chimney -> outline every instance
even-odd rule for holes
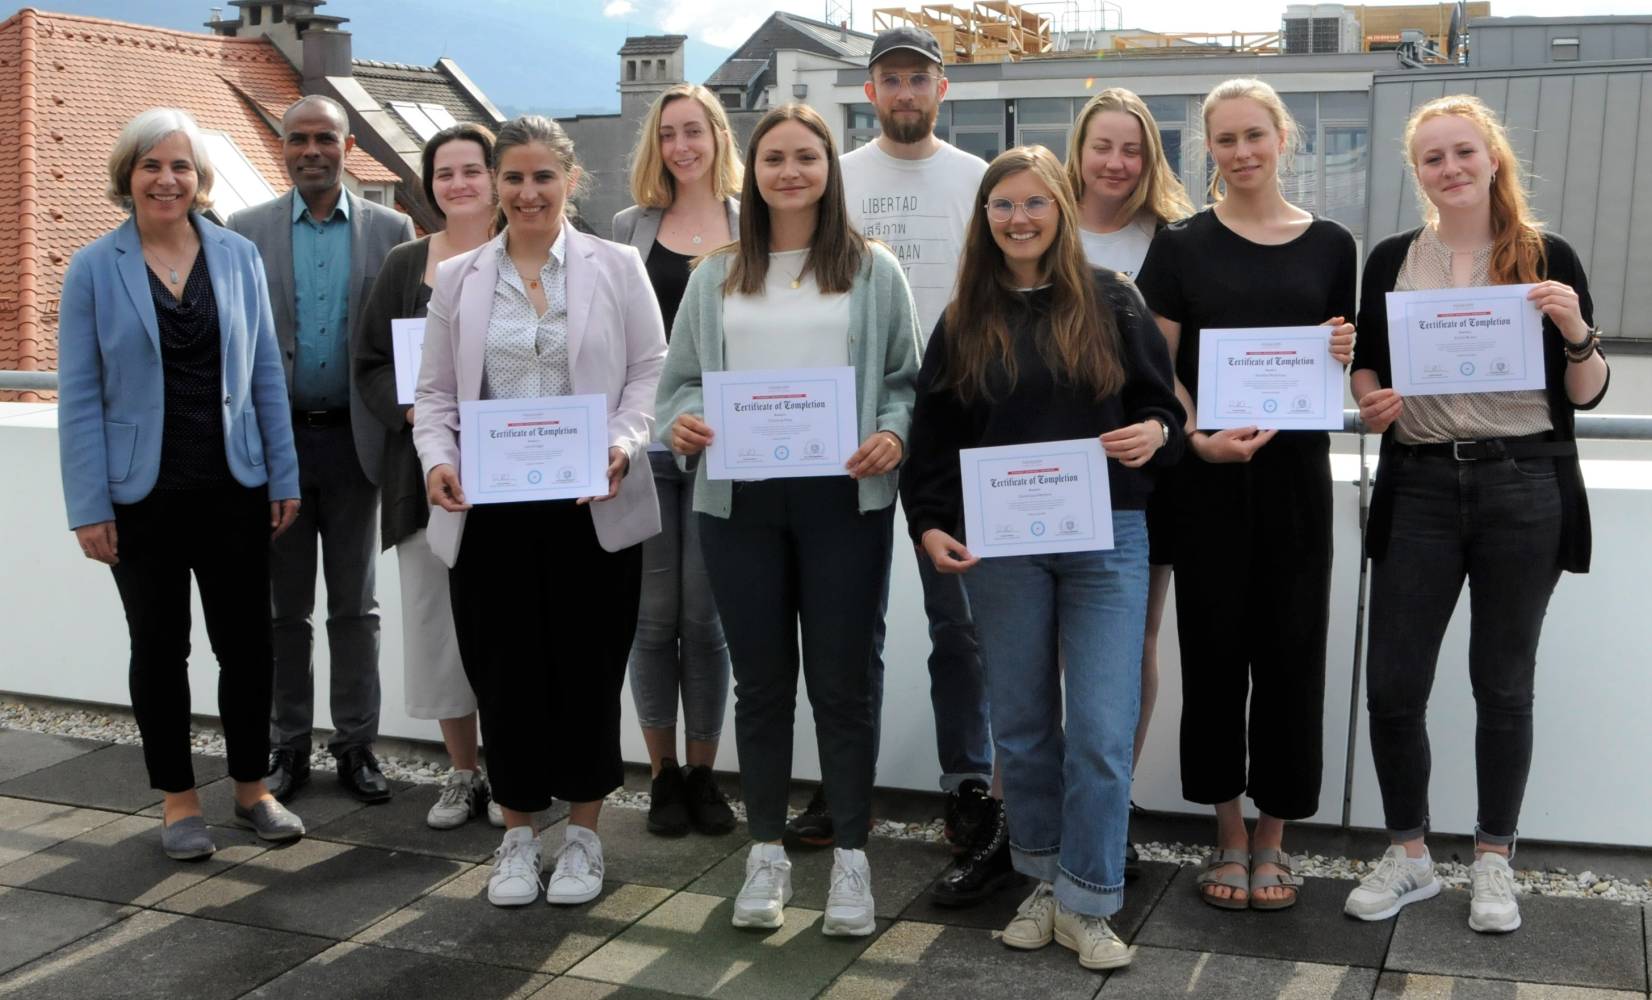
[[[312,26],[301,35],[302,55],[302,75],[308,93],[310,82],[327,77],[349,77],[353,75],[352,51],[352,37],[350,32],[335,29]]]
[[[848,39],[849,21],[845,20],[840,22],[840,40],[847,41]]]

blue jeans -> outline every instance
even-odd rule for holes
[[[1056,898],[1070,910],[1089,916],[1110,916],[1122,906],[1134,738],[1140,707],[1140,663],[1148,589],[1148,541],[1144,511],[1134,510],[1113,513],[1115,549],[1108,551],[984,559],[965,575],[988,683],[992,728],[1002,773],[1013,864],[1018,872],[1053,884]],[[1065,707],[1058,653],[1065,658]]]

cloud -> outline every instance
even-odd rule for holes
[[[607,18],[617,18],[624,17],[635,12],[636,8],[634,3],[629,0],[609,0],[602,9],[603,16]]]

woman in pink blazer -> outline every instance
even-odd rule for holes
[[[661,529],[646,452],[653,424],[653,399],[666,348],[659,310],[641,259],[633,249],[578,233],[563,214],[580,176],[571,141],[557,123],[531,115],[504,124],[495,144],[495,188],[504,227],[495,240],[441,264],[430,305],[415,405],[414,436],[433,508],[427,535],[433,552],[449,566],[454,619],[463,667],[477,696],[494,797],[500,803],[507,828],[489,885],[489,900],[499,906],[526,905],[540,895],[541,848],[531,819],[560,798],[572,809],[545,894],[548,903],[577,905],[601,892],[604,856],[596,830],[602,799],[622,782],[619,699],[637,616],[641,569],[640,543]],[[470,509],[460,480],[459,401],[602,393],[608,401],[608,495],[565,501],[492,504]]]

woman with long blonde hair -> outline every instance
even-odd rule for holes
[[[1365,265],[1359,322],[1365,332],[1355,356],[1352,389],[1367,427],[1384,435],[1367,532],[1367,552],[1373,560],[1368,687],[1370,736],[1391,846],[1345,903],[1347,913],[1366,920],[1384,919],[1440,890],[1427,849],[1430,755],[1425,717],[1440,648],[1465,578],[1470,588],[1469,674],[1477,709],[1475,749],[1479,796],[1469,926],[1479,932],[1510,932],[1521,925],[1509,863],[1533,748],[1532,715],[1536,653],[1548,601],[1562,571],[1588,571],[1591,527],[1574,437],[1574,412],[1598,405],[1609,379],[1582,264],[1566,240],[1542,230],[1528,207],[1519,161],[1497,116],[1477,97],[1456,94],[1431,101],[1414,110],[1405,130],[1405,151],[1422,205],[1425,225],[1379,242]],[[1385,292],[1531,283],[1527,298],[1542,314],[1546,389],[1403,397],[1392,387]]]
[[[1109,270],[1089,267],[1079,239],[1079,213],[1058,160],[1043,147],[1016,147],[997,157],[984,174],[966,241],[956,296],[930,338],[921,372],[912,434],[913,454],[901,486],[911,535],[941,573],[964,573],[987,676],[992,729],[1003,780],[1013,865],[1039,882],[1002,934],[1007,946],[1032,950],[1057,940],[1092,969],[1126,966],[1133,955],[1105,919],[1122,906],[1133,737],[1137,724],[1142,631],[1147,599],[1147,503],[1158,466],[1173,462],[1182,442],[1183,410],[1175,398],[1166,344],[1132,283]],[[1068,440],[1098,436],[1108,457],[1114,544],[1111,550],[979,559],[962,539],[963,506],[959,449]]]

